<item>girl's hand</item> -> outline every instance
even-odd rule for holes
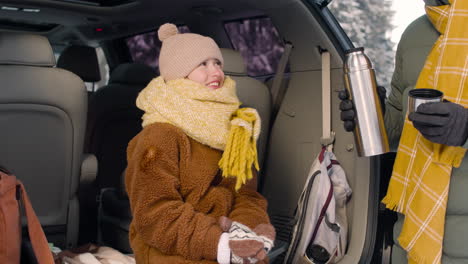
[[[246,264],[255,263],[259,260],[263,260],[267,255],[273,246],[275,235],[275,228],[270,224],[260,224],[253,230],[243,224],[233,221],[226,217],[222,216],[219,220],[219,223],[222,230],[229,233],[229,246],[232,253],[231,262],[234,263]]]

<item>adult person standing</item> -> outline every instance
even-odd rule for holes
[[[391,93],[385,105],[385,123],[392,149],[398,148],[394,167],[387,194],[383,200],[387,207],[401,213],[394,229],[395,244],[392,254],[392,263],[468,263],[468,254],[466,248],[468,233],[468,167],[468,160],[465,155],[467,147],[468,125],[468,84],[465,80],[468,67],[468,33],[465,29],[468,24],[468,2],[461,0],[426,0],[426,15],[413,22],[405,31],[398,46],[396,57],[396,65],[391,84]],[[406,112],[409,89],[416,88],[433,88],[444,92],[444,97],[447,101],[422,105],[416,111],[408,116]],[[345,124],[348,129],[353,113],[348,100],[344,100],[340,106]]]

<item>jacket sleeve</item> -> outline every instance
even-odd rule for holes
[[[392,77],[391,86],[391,91],[389,96],[387,99],[385,109],[386,109],[384,119],[387,133],[391,150],[396,151],[398,146],[403,127],[404,121],[404,112],[406,108],[403,104],[403,100],[404,92],[406,88],[403,81],[402,64],[402,60],[400,46],[397,50],[395,64],[395,69]]]
[[[184,202],[179,192],[180,183],[179,178],[179,161],[182,151],[189,143],[178,138],[176,133],[162,129],[145,129],[139,135],[130,142],[127,155],[128,163],[126,178],[126,188],[129,196],[133,218],[132,224],[137,233],[146,244],[159,250],[163,253],[169,255],[180,255],[188,259],[197,260],[204,259],[215,260],[217,253],[217,245],[222,232],[215,218],[206,215],[195,211],[192,205]]]
[[[468,138],[467,141],[463,144],[465,145],[462,145],[463,148],[468,149]]]
[[[270,223],[270,221],[267,212],[267,201],[261,194],[257,192],[257,173],[254,169],[254,177],[240,188],[237,192],[234,189],[235,182],[233,180],[232,187],[235,195],[233,209],[228,217],[233,220],[246,225],[251,228],[255,228],[259,224],[266,223]]]

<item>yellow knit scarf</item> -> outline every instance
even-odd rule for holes
[[[402,134],[392,175],[386,197],[383,200],[387,207],[404,214],[405,218],[401,234],[398,239],[400,244],[408,253],[409,263],[440,263],[442,254],[442,244],[444,233],[445,216],[451,172],[453,167],[459,167],[465,153],[465,149],[461,147],[453,147],[433,143],[425,139],[413,126],[406,116]],[[466,28],[468,24],[468,1],[460,0],[451,0],[450,5],[438,6],[426,6],[426,12],[431,22],[441,34],[433,47],[419,76],[416,88],[433,88],[442,91],[446,100],[468,107],[468,84],[465,74],[468,70],[468,32]]]
[[[237,97],[235,83],[231,78],[226,77],[222,88],[214,90],[196,82],[184,78],[172,80],[165,82],[161,76],[152,80],[145,89],[140,92],[136,105],[146,113],[142,116],[144,126],[157,122],[169,123],[183,130],[188,136],[201,143],[216,149],[224,151],[219,164],[224,177],[237,177],[236,191],[248,180],[252,178],[252,165],[258,170],[256,142],[260,133],[261,127],[260,117],[255,109],[249,108],[239,108],[240,103]]]

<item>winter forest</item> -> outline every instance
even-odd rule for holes
[[[374,68],[377,74],[377,80],[380,85],[385,86],[388,91],[390,88],[391,77],[394,69],[394,59],[395,53],[393,48],[396,44],[391,42],[390,35],[393,28],[392,21],[394,11],[391,9],[392,5],[392,0],[334,0],[328,7],[335,16],[356,47],[365,46],[365,51],[374,64]]]

